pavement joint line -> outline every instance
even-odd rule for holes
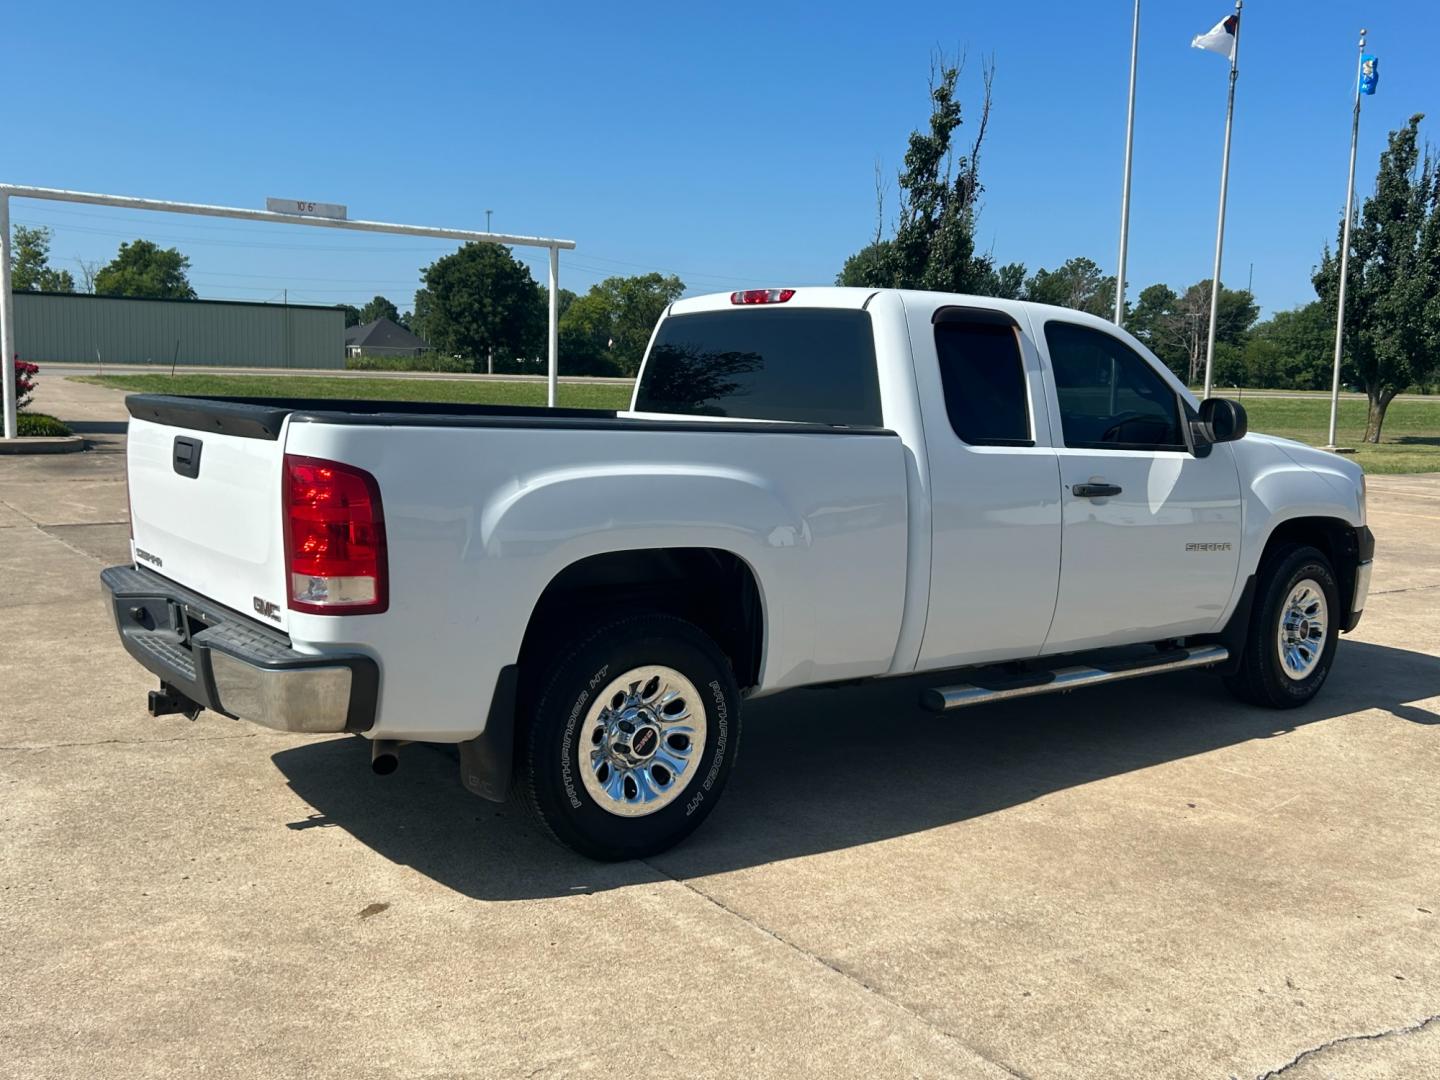
[[[55,541],[74,553],[98,564],[103,564],[104,560],[71,544],[62,536],[54,534],[50,529],[63,526],[43,526],[26,517],[31,521],[32,527],[47,537]]]
[[[79,748],[106,745],[151,745],[181,742],[230,741],[256,737],[260,732],[247,732],[233,735],[195,736],[178,736],[160,739],[125,739],[121,738],[48,744],[26,745],[0,745],[0,751],[31,752],[68,748]]]
[[[1016,1080],[1033,1080],[1027,1074],[988,1056],[967,1043],[956,1034],[889,996],[879,989],[843,968],[797,944],[778,932],[756,922],[690,882],[672,875],[648,860],[639,861],[661,876],[674,882],[761,934],[770,938],[830,972],[851,983],[890,1007],[910,1017],[981,1060],[1001,1070]]]
[[[1415,591],[1422,591],[1440,588],[1440,584],[1431,584],[1429,585],[1411,586],[1407,587],[1374,591],[1369,594],[1373,596],[1390,595]]]
[[[1384,1039],[1417,1033],[1440,1021],[1440,1013],[1436,1013],[1411,1024],[1375,1032],[1341,1036],[1300,1052],[1287,1062],[1258,1076],[1255,1080],[1274,1080],[1309,1058],[1341,1045],[1354,1042],[1378,1041]],[[1231,1080],[1239,1080],[1232,1074]]]
[[[5,508],[20,516],[32,524],[36,524],[32,518],[17,507],[5,500],[0,499],[0,506]]]

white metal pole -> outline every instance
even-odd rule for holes
[[[14,366],[15,350],[14,320],[11,269],[12,244],[8,194],[0,193],[0,358],[0,365],[3,369],[3,435],[5,439],[14,439],[18,436],[16,375]]]
[[[559,248],[552,245],[549,249],[549,270],[548,279],[549,291],[547,348],[548,352],[548,372],[547,403],[548,407],[555,408],[557,401],[558,350],[558,300]]]
[[[1122,198],[1120,239],[1116,283],[1115,325],[1123,326],[1125,299],[1129,212],[1131,187],[1138,42],[1140,14],[1140,0],[1135,0],[1132,30],[1132,42]]]
[[[1211,392],[1215,344],[1216,340],[1224,229],[1225,223],[1235,86],[1238,75],[1238,54],[1241,29],[1239,16],[1242,8],[1243,0],[1236,0],[1235,8],[1237,16],[1229,82],[1216,239],[1212,284],[1210,320],[1208,334],[1203,398],[1208,398]]]
[[[495,243],[512,246],[575,248],[575,242],[571,240],[352,219],[338,219],[211,205],[0,183],[0,193],[16,197],[120,207],[124,208],[309,226],[315,227]]]
[[[1362,29],[1359,44],[1360,56],[1357,63],[1346,201],[1341,243],[1336,332],[1333,367],[1331,405],[1326,449],[1333,450],[1337,447],[1337,420],[1342,358],[1346,287],[1353,211],[1354,188],[1359,127],[1361,108],[1360,78],[1367,31]]]

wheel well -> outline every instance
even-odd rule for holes
[[[1303,517],[1288,520],[1277,525],[1268,538],[1257,570],[1262,569],[1275,553],[1290,545],[1303,544],[1314,546],[1326,555],[1335,573],[1340,590],[1341,606],[1348,611],[1353,595],[1358,555],[1355,527],[1340,519],[1324,517]]]
[[[538,675],[548,660],[547,654],[573,632],[578,624],[624,609],[647,608],[673,614],[691,621],[711,635],[730,660],[738,685],[743,689],[758,683],[763,643],[763,614],[756,577],[747,563],[729,551],[707,548],[668,548],[611,552],[586,558],[564,569],[546,586],[531,616],[520,652],[521,679]]]

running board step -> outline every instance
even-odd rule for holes
[[[1229,659],[1229,650],[1220,644],[1167,650],[1152,657],[1121,662],[1105,667],[1083,665],[1030,673],[1010,679],[986,681],[987,685],[963,684],[927,689],[922,696],[922,704],[931,711],[942,712],[973,705],[1094,686],[1149,675],[1214,665]]]

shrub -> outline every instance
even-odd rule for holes
[[[471,363],[465,359],[432,351],[417,356],[403,355],[365,355],[346,357],[346,370],[359,371],[439,372],[448,373],[470,373],[473,369]]]
[[[14,360],[17,401],[17,410],[23,410],[28,406],[35,387],[35,382],[39,369],[38,364],[22,361],[17,356]]]
[[[53,436],[67,436],[73,433],[64,423],[53,417],[43,414],[26,412],[18,415],[18,435],[24,437]]]

